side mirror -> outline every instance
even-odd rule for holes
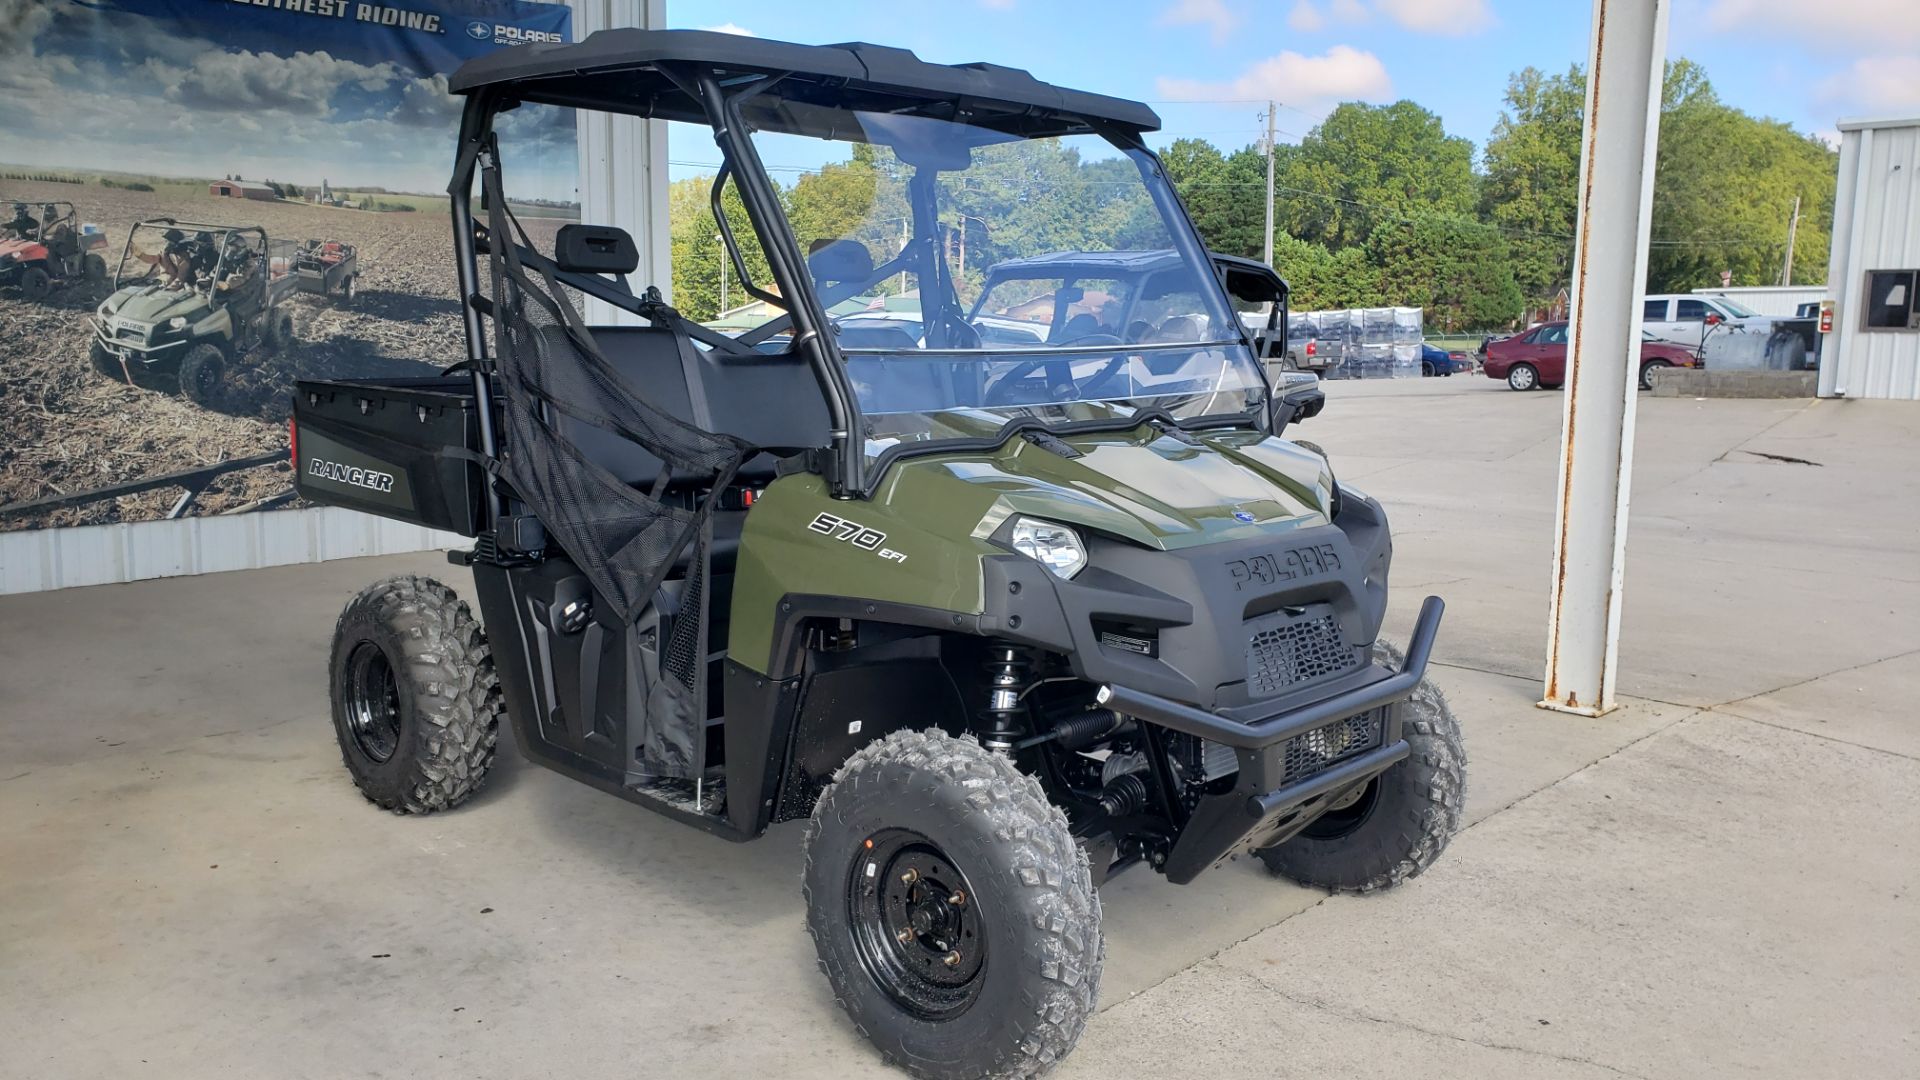
[[[639,262],[637,247],[626,230],[615,227],[571,223],[561,227],[556,234],[554,261],[559,270],[578,273],[624,275],[635,272]]]
[[[1272,417],[1272,432],[1278,434],[1289,424],[1314,417],[1324,409],[1326,397],[1318,376],[1308,372],[1282,372],[1274,390]]]
[[[1705,316],[1705,323],[1709,326],[1717,326],[1723,322],[1723,317],[1716,313],[1710,313]]]

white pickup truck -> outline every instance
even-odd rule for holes
[[[1646,295],[1643,322],[1643,329],[1654,338],[1682,345],[1697,352],[1709,326],[1722,326],[1717,333],[1738,332],[1757,332],[1763,335],[1770,333],[1775,318],[1757,313],[1726,297],[1691,294]]]

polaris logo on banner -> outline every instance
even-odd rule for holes
[[[486,41],[501,45],[511,45],[535,43],[564,43],[564,35],[555,31],[536,30],[501,24],[491,24],[480,21],[469,22],[467,30],[469,36],[475,40]]]
[[[317,478],[364,488],[383,493],[392,491],[396,478],[390,473],[326,461],[316,457],[311,459],[309,471],[310,475]]]

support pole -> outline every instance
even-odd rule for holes
[[[1552,573],[1543,708],[1597,716],[1613,709],[1628,515],[1644,289],[1669,10],[1668,0],[1594,0],[1570,313],[1568,360]]]
[[[581,222],[624,228],[633,236],[640,255],[639,266],[628,280],[635,293],[656,284],[670,302],[672,298],[668,199],[668,159],[666,123],[583,110],[576,113]],[[615,28],[665,29],[665,0],[568,0],[573,16],[573,40],[578,41],[597,30]],[[600,300],[587,300],[586,321],[596,325],[641,323],[640,318]]]

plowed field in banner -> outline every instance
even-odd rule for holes
[[[135,192],[84,185],[0,180],[0,212],[16,201],[62,200],[74,203],[81,221],[98,223],[107,231],[109,268],[116,264],[132,223],[157,216],[220,224],[261,226],[274,240],[319,237],[350,242],[359,248],[359,295],[351,307],[299,293],[289,302],[299,343],[280,353],[254,349],[229,371],[229,388],[216,409],[203,408],[174,394],[130,387],[95,374],[88,362],[89,318],[107,290],[74,285],[37,304],[0,291],[0,505],[189,469],[285,447],[289,395],[294,379],[422,374],[464,358],[464,339],[457,305],[449,223],[443,212],[369,213],[286,202],[255,202],[208,196],[204,188]],[[181,493],[168,488],[41,514],[0,516],[0,530],[157,519],[166,515]],[[286,490],[289,480],[285,465],[228,473],[194,501],[190,514],[233,513]],[[522,217],[535,242],[549,249],[559,219]]]

